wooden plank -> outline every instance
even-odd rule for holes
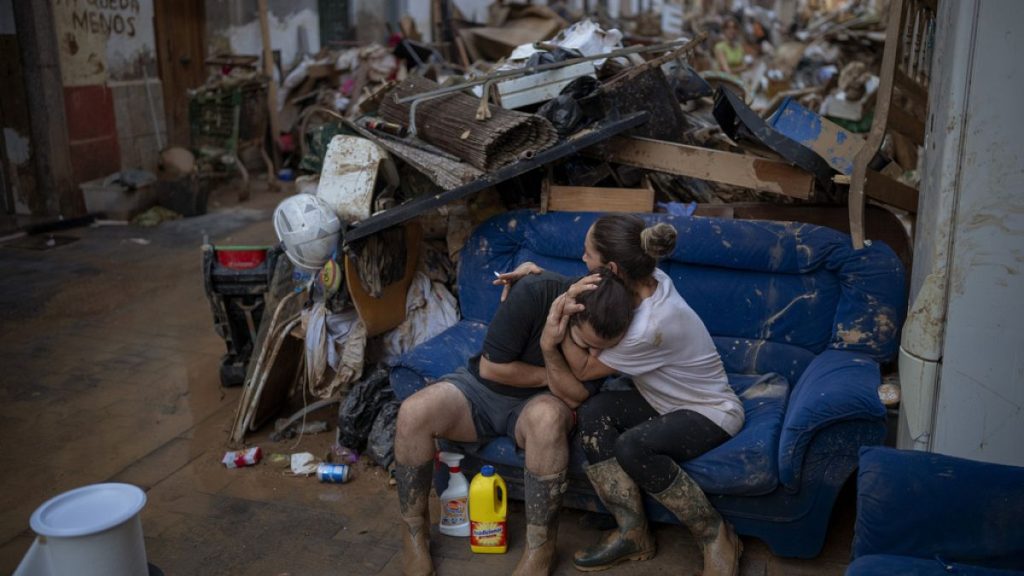
[[[868,170],[864,190],[867,196],[893,206],[913,213],[917,212],[919,196],[919,191],[879,172]]]
[[[880,83],[876,98],[876,107],[871,129],[860,152],[855,156],[848,197],[848,203],[850,223],[850,232],[853,248],[858,251],[864,247],[864,226],[865,188],[868,169],[868,165],[881,146],[890,111],[897,54],[900,43],[900,33],[902,18],[903,0],[891,0],[885,45],[880,72]]]
[[[280,122],[277,109],[278,97],[278,85],[274,78],[274,62],[269,27],[268,0],[258,0],[258,6],[263,52],[263,65],[264,73],[268,78],[268,97],[267,101],[271,132],[271,146],[273,161],[273,166],[275,171],[281,162],[280,153],[278,149],[278,139],[280,135]]]
[[[608,161],[673,174],[728,184],[761,191],[772,192],[800,199],[810,199],[814,191],[814,180],[812,175],[781,161],[681,144],[635,137],[616,137],[605,146],[589,149],[583,153]]]
[[[901,108],[893,107],[890,111],[890,115],[888,125],[888,129],[904,135],[918,145],[924,145],[925,126],[924,122],[916,118]]]
[[[551,185],[546,210],[551,211],[580,212],[652,212],[654,205],[654,191],[649,188],[604,188],[581,186],[569,186]]]
[[[895,87],[901,90],[923,107],[927,107],[928,97],[928,92],[926,88],[907,75],[904,71],[897,68],[894,72],[893,76],[893,80]]]

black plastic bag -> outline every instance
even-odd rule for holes
[[[369,437],[367,451],[370,458],[378,465],[386,469],[394,462],[394,445],[397,417],[400,405],[398,399],[394,399],[382,406],[375,419]]]
[[[341,405],[338,417],[338,443],[342,446],[361,452],[365,450],[375,419],[384,406],[396,398],[389,384],[388,369],[378,368],[353,386]]]
[[[574,80],[564,87],[559,96],[547,102],[538,109],[537,114],[548,119],[553,125],[560,136],[571,135],[592,122],[600,119],[601,113],[599,106],[594,105],[595,98],[588,98],[601,86],[597,80],[589,76],[583,76]]]

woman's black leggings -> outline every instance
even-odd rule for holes
[[[577,411],[579,428],[585,453],[590,463],[598,463],[613,457],[637,484],[649,493],[658,493],[669,487],[678,473],[677,463],[693,459],[731,438],[724,430],[701,414],[683,409],[660,416],[636,390],[601,392],[587,400]]]

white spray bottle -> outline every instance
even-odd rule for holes
[[[440,495],[441,513],[439,529],[441,533],[449,536],[468,537],[470,533],[470,526],[468,504],[468,481],[460,469],[460,461],[465,457],[461,454],[441,451],[438,458],[447,465],[450,473],[447,489]]]

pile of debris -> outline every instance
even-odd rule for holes
[[[275,144],[299,143],[291,168],[310,173],[300,179],[300,194],[284,200],[275,215],[275,226],[301,282],[284,296],[270,326],[261,331],[233,435],[237,443],[267,415],[260,398],[273,379],[298,373],[306,391],[319,399],[339,399],[365,373],[457,321],[453,265],[471,227],[499,211],[526,206],[545,211],[670,211],[677,214],[740,217],[737,207],[757,203],[843,206],[858,157],[871,160],[871,174],[915,186],[918,151],[914,142],[891,135],[879,149],[868,149],[876,94],[885,87],[881,65],[888,10],[885,0],[797,0],[779,3],[786,15],[752,5],[737,13],[692,10],[669,3],[661,15],[574,14],[562,8],[493,4],[485,24],[468,23],[448,1],[434,27],[435,44],[424,44],[408,18],[387,44],[323,51],[284,76],[277,106],[286,135]],[[282,372],[277,356],[282,349],[295,356]],[[920,38],[931,33],[922,20]],[[914,79],[926,85],[926,72]]]

